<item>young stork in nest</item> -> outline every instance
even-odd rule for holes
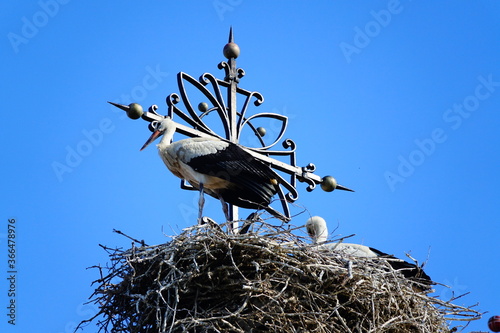
[[[172,142],[173,136],[176,130],[176,125],[169,117],[165,117],[157,126],[154,132],[141,149],[146,148],[149,144],[162,135],[164,135],[157,146],[160,156],[167,167],[175,176],[186,180],[200,191],[198,220],[201,224],[202,212],[204,201],[204,192],[221,201],[226,219],[229,219],[227,203],[243,208],[256,209],[264,209],[274,216],[288,223],[289,219],[269,206],[272,198],[278,191],[278,181],[279,177],[269,166],[246,151],[240,145],[212,137],[195,137]]]
[[[415,281],[428,286],[433,283],[430,278],[422,269],[422,268],[416,265],[397,258],[391,255],[382,252],[378,250],[364,245],[339,242],[341,243],[334,243],[322,244],[327,240],[328,232],[326,221],[322,218],[318,216],[313,216],[307,220],[306,225],[307,232],[312,239],[314,243],[319,245],[318,247],[322,250],[342,252],[355,257],[376,258],[385,258],[392,268],[401,272],[407,279]],[[427,290],[430,288],[416,288],[422,290]]]

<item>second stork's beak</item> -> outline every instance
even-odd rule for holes
[[[155,130],[146,142],[142,147],[140,150],[140,151],[144,150],[147,146],[159,137],[162,133],[160,130]]]

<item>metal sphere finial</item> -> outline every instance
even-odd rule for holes
[[[202,112],[206,112],[209,108],[209,107],[208,103],[204,102],[202,102],[198,104],[198,110]]]
[[[224,46],[223,51],[223,55],[228,59],[235,58],[235,59],[239,56],[240,52],[240,50],[239,46],[235,43],[234,44],[233,31],[231,26],[230,31],[228,43]]]
[[[223,49],[223,54],[227,59],[236,58],[238,57],[240,53],[240,49],[238,45],[236,43],[232,43],[232,42],[226,44]]]
[[[325,191],[327,192],[331,192],[336,189],[338,185],[337,182],[334,177],[330,176],[324,176],[321,183],[321,188]]]
[[[139,119],[142,115],[144,113],[143,109],[141,105],[137,103],[133,103],[129,104],[130,109],[127,112],[128,117],[132,119]]]
[[[265,128],[263,127],[259,127],[256,129],[258,134],[262,137],[264,137],[265,136],[267,132]]]
[[[131,103],[128,105],[124,105],[116,103],[111,102],[107,102],[125,111],[126,112],[128,117],[135,120],[141,118],[144,113],[143,109],[141,105],[137,103]]]

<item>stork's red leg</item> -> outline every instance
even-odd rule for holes
[[[222,208],[226,219],[226,223],[230,221],[228,205],[220,194],[218,194],[218,197],[222,205]],[[228,226],[228,233],[230,234],[234,233],[233,227],[232,223],[229,223]]]
[[[200,183],[199,186],[200,193],[199,202],[199,209],[198,220],[198,224],[202,224],[202,217],[203,207],[205,202],[204,195],[203,187],[203,183]]]

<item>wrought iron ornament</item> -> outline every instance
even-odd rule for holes
[[[337,189],[353,191],[338,184],[332,176],[326,176],[322,178],[313,173],[316,165],[310,163],[304,167],[296,166],[296,146],[294,141],[290,139],[284,139],[281,143],[284,150],[274,148],[282,139],[287,127],[288,120],[286,116],[275,113],[264,112],[248,116],[247,111],[252,101],[255,106],[259,106],[264,102],[264,98],[259,92],[246,90],[239,87],[238,83],[245,74],[244,70],[236,67],[236,59],[240,53],[239,46],[234,43],[233,35],[231,27],[228,43],[224,46],[223,53],[228,60],[218,64],[218,68],[225,70],[225,77],[223,81],[208,73],[202,74],[198,80],[183,72],[178,73],[177,80],[180,94],[172,93],[166,99],[168,110],[167,116],[175,121],[177,116],[188,125],[176,123],[176,132],[191,137],[211,136],[234,143],[239,143],[242,130],[247,125],[256,136],[262,147],[243,147],[251,154],[277,170],[289,175],[291,179],[285,180],[280,174],[278,181],[280,185],[278,192],[284,215],[289,218],[291,217],[288,204],[297,200],[299,196],[296,186],[296,181],[308,183],[307,191],[313,191],[318,183],[324,191],[330,192]],[[155,130],[159,122],[166,117],[157,113],[158,105],[149,106],[148,112],[144,112],[141,106],[136,103],[125,105],[109,102],[111,104],[127,112],[128,118],[135,119],[141,118],[151,123],[148,126],[151,131]],[[266,133],[265,128],[253,126],[252,121],[259,118],[275,119],[281,122],[281,128],[275,140],[270,144],[266,144],[263,139]],[[210,114],[217,114],[221,121],[226,135],[222,138],[202,120]],[[190,85],[195,88],[206,97],[207,101],[200,101],[196,108],[190,100],[185,85]],[[238,220],[238,210],[236,206],[230,205],[229,214],[232,221]],[[288,164],[273,158],[269,156],[288,156],[290,161]],[[183,180],[180,185],[182,189],[196,189]],[[241,110],[238,110],[237,97],[243,97],[244,101]],[[182,100],[186,112],[177,107]],[[222,92],[222,88],[226,89],[225,99]]]

